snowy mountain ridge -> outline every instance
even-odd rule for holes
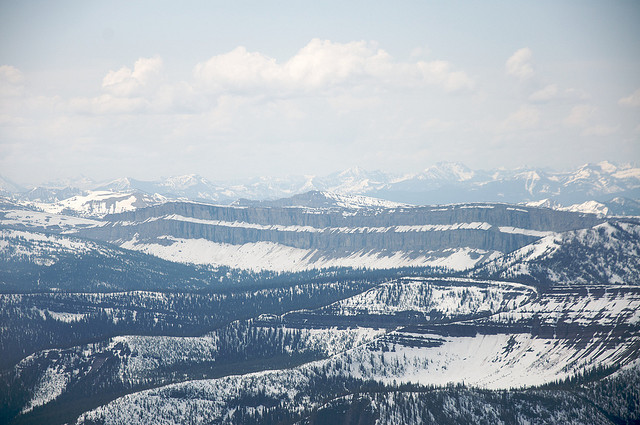
[[[607,221],[591,228],[572,231],[546,236],[531,244],[480,265],[472,274],[478,276],[505,279],[517,279],[545,284],[566,285],[594,283],[619,283],[638,284],[640,249],[640,221]]]
[[[605,161],[595,164],[586,164],[574,170],[560,172],[535,168],[473,170],[460,163],[442,162],[426,168],[418,173],[396,174],[379,171],[369,171],[356,167],[324,176],[313,176],[264,177],[242,180],[213,182],[196,174],[174,176],[153,181],[145,181],[127,177],[98,184],[85,177],[67,181],[68,186],[61,186],[64,181],[41,185],[40,192],[46,189],[95,190],[121,192],[140,192],[150,195],[159,194],[168,198],[228,204],[242,198],[253,200],[274,200],[315,190],[345,195],[363,195],[403,203],[421,205],[467,202],[499,202],[518,203],[535,202],[547,199],[565,206],[592,201],[605,202],[617,197],[625,197],[633,200],[640,198],[640,169],[629,164],[617,165]],[[23,198],[28,196],[23,188],[3,178],[1,186],[3,191]],[[27,197],[32,200],[38,200],[36,192]]]

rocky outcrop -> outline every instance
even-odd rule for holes
[[[596,216],[536,208],[517,208],[504,204],[477,204],[383,209],[348,210],[344,209],[319,210],[296,208],[226,207],[184,202],[172,202],[106,217],[106,225],[79,231],[81,236],[117,243],[135,238],[142,241],[158,240],[161,236],[189,239],[204,239],[215,242],[236,245],[257,242],[271,242],[295,248],[338,253],[372,250],[384,252],[436,251],[464,247],[488,251],[510,252],[532,242],[549,233],[590,227],[601,222]]]

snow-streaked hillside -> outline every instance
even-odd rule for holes
[[[594,283],[609,283],[638,284],[640,280],[640,223],[634,222],[610,221],[588,229],[578,230],[545,237],[529,245],[507,254],[481,266],[473,272],[474,275],[508,279],[523,279],[531,281],[564,285]]]
[[[103,342],[68,348],[63,350],[48,350],[26,357],[14,369],[16,375],[21,376],[37,371],[41,375],[30,390],[30,399],[23,405],[21,413],[27,413],[36,407],[49,403],[79,384],[82,380],[91,379],[91,373],[96,374],[104,362],[118,364],[110,376],[104,376],[105,380],[114,381],[126,386],[140,385],[141,380],[153,376],[159,370],[170,370],[186,364],[213,366],[224,354],[225,346],[229,341],[229,335],[233,334],[237,344],[254,345],[260,342],[252,340],[253,336],[247,333],[250,329],[266,338],[273,329],[256,327],[248,328],[244,325],[233,323],[227,327],[200,337],[134,336],[118,336]],[[368,328],[329,328],[319,329],[279,328],[279,334],[288,341],[282,341],[280,351],[291,352],[303,348],[320,356],[332,356],[369,342],[385,332]]]
[[[544,199],[525,203],[524,205],[531,207],[536,207],[549,208],[561,211],[565,211],[578,212],[590,214],[596,214],[602,216],[606,216],[610,214],[609,207],[604,203],[592,200],[577,204],[573,204],[568,206],[564,206],[547,198]]]
[[[156,242],[141,242],[136,238],[119,244],[122,248],[140,251],[166,260],[189,264],[198,264],[256,270],[293,271],[339,267],[382,269],[405,267],[440,267],[453,270],[465,270],[471,268],[480,261],[497,257],[501,253],[465,247],[445,249],[440,251],[431,251],[422,253],[398,251],[392,252],[370,249],[363,249],[342,255],[325,252],[315,249],[302,249],[267,241],[238,244],[219,243],[203,239],[188,239],[163,236]]]
[[[352,366],[347,371],[355,376],[367,379],[371,378],[388,382],[398,381],[419,383],[425,385],[444,385],[463,382],[471,386],[494,389],[518,388],[541,384],[560,378],[565,378],[574,372],[592,364],[612,365],[621,357],[626,357],[635,344],[640,340],[636,337],[614,347],[601,347],[602,341],[587,342],[585,346],[577,347],[568,339],[551,340],[526,334],[477,334],[473,336],[444,336],[437,334],[402,332],[389,334],[390,341],[374,352],[361,349],[349,354]],[[403,345],[403,341],[408,341],[410,345]]]
[[[60,258],[66,258],[70,256],[78,257],[90,253],[109,256],[118,254],[112,250],[103,245],[80,239],[67,236],[8,229],[0,229],[0,258],[7,261],[17,261],[49,266],[58,262]]]
[[[119,213],[162,203],[166,202],[166,198],[158,194],[152,195],[148,195],[137,192],[90,191],[83,195],[77,195],[67,199],[53,203],[37,202],[29,202],[28,205],[42,210],[49,213],[58,214],[66,214],[77,215],[85,217],[100,217],[110,214]]]
[[[80,228],[94,226],[100,226],[102,222],[95,220],[65,215],[55,214],[31,210],[17,209],[12,209],[8,210],[0,210],[0,226],[7,227],[34,229],[40,229],[54,232],[57,231],[67,231]]]
[[[330,201],[334,202],[337,207],[353,209],[372,207],[377,208],[393,208],[410,207],[410,205],[396,202],[388,201],[383,199],[375,198],[359,195],[344,195],[328,192],[323,192],[323,195]]]
[[[389,201],[382,199],[359,195],[349,195],[332,192],[314,191],[303,193],[287,198],[279,199],[271,201],[253,201],[246,199],[240,199],[231,205],[245,206],[276,207],[294,207],[314,209],[351,209],[374,208],[408,208],[413,206],[409,204]]]
[[[340,316],[377,315],[393,315],[401,313],[422,314],[426,320],[451,320],[455,318],[494,314],[501,311],[512,310],[535,297],[537,293],[533,288],[514,283],[447,278],[412,278],[386,282],[356,296],[335,303],[322,310],[319,314]]]
[[[640,314],[640,286],[621,285],[569,287],[542,291],[519,283],[461,278],[414,278],[391,279],[323,299],[321,293],[330,287],[352,290],[358,282],[312,283],[318,292],[305,294],[303,286],[266,288],[237,293],[190,294],[150,292],[97,294],[7,295],[3,297],[47,324],[91,330],[105,319],[112,327],[122,322],[126,334],[95,342],[41,351],[26,357],[13,369],[14,382],[20,382],[23,400],[18,410],[26,421],[43,410],[55,413],[58,406],[74,406],[79,400],[87,406],[72,423],[157,423],[176,424],[188,417],[195,422],[216,420],[243,424],[258,414],[257,423],[270,423],[266,418],[286,418],[294,423],[334,398],[357,392],[366,394],[378,387],[382,392],[397,391],[397,384],[414,390],[454,384],[481,388],[486,394],[507,396],[509,388],[546,384],[591,370],[595,365],[606,370],[633,364],[638,357]],[[128,330],[139,321],[153,325],[176,320],[175,333],[200,316],[208,319],[235,298],[227,314],[246,307],[254,319],[232,320],[197,336],[130,335]],[[279,313],[262,313],[261,309],[279,308],[297,294],[316,306],[300,308],[294,301]],[[116,399],[105,404],[95,395],[105,392]],[[257,295],[269,303],[246,306]],[[547,405],[535,402],[531,419]],[[23,301],[42,300],[30,310]],[[126,304],[126,312],[121,311],[116,299]],[[203,298],[216,303],[200,304]]]
[[[618,327],[637,326],[637,318],[626,316],[608,323],[600,334],[589,331],[590,321],[599,317],[583,313],[598,311],[617,315],[616,305],[609,309],[606,296],[574,294],[564,298],[559,293],[554,302],[561,304],[559,310],[575,313],[564,319],[562,326],[576,325],[580,330],[576,336],[537,335],[529,331],[504,332],[510,326],[508,321],[500,321],[502,332],[476,327],[481,332],[461,333],[451,324],[440,332],[435,328],[428,330],[394,330],[369,343],[346,350],[328,359],[314,362],[292,369],[254,373],[217,379],[190,381],[128,395],[82,415],[76,423],[83,424],[98,421],[110,424],[129,418],[135,418],[133,423],[174,423],[173,417],[189,417],[195,420],[214,417],[238,423],[237,409],[248,415],[268,413],[266,406],[276,406],[279,411],[304,417],[307,412],[325,402],[314,389],[320,387],[333,396],[342,393],[351,386],[358,392],[358,382],[373,380],[387,384],[385,394],[397,382],[443,386],[453,384],[463,384],[480,388],[489,395],[488,389],[509,389],[542,384],[569,377],[594,365],[604,367],[633,364],[638,355],[635,348],[640,340],[634,329],[621,340]],[[622,293],[627,311],[635,311],[640,307],[637,288]],[[540,301],[538,314],[543,320],[557,316],[555,309],[544,309],[545,302]],[[528,308],[529,302],[513,305],[513,316]],[[537,404],[534,411],[527,414],[533,420],[544,406]],[[237,403],[245,397],[260,403]],[[506,398],[509,393],[503,391],[495,394]],[[397,305],[390,297],[390,306]],[[459,322],[471,326],[474,322]],[[574,295],[582,299],[578,304]]]

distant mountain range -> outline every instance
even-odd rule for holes
[[[576,210],[600,213],[635,215],[640,214],[640,168],[629,165],[615,165],[605,161],[597,164],[586,164],[573,171],[561,172],[533,168],[482,170],[472,170],[460,163],[439,163],[419,173],[398,175],[377,171],[367,171],[357,167],[325,176],[293,176],[285,178],[264,177],[242,181],[212,182],[196,174],[170,177],[155,181],[144,181],[131,178],[122,178],[104,183],[95,182],[84,176],[77,179],[45,184],[28,189],[0,176],[0,195],[26,201],[54,203],[66,200],[74,196],[86,196],[92,191],[132,194],[147,201],[164,199],[187,200],[218,204],[242,204],[251,201],[272,201],[314,191],[329,193],[333,196],[365,196],[403,204],[426,205],[471,202],[498,202],[526,204],[554,208],[572,207]]]

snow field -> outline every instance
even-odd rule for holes
[[[454,285],[455,281],[450,282],[426,279],[403,279],[381,284],[363,293],[335,303],[325,308],[333,314],[348,316],[363,314],[393,315],[402,312],[418,312],[425,315],[432,314],[439,314],[445,317],[467,316],[480,313],[493,314],[500,311],[511,310],[529,301],[535,294],[535,290],[523,285],[511,285],[507,283],[494,283],[482,285],[474,284],[474,281],[467,281],[465,285]]]
[[[468,248],[460,248],[420,253],[398,251],[391,253],[369,250],[360,250],[345,256],[331,257],[317,250],[308,250],[296,248],[272,242],[259,242],[236,245],[214,242],[204,239],[187,239],[165,236],[160,238],[170,243],[142,243],[136,238],[120,244],[122,248],[140,251],[170,261],[176,262],[230,267],[255,270],[298,271],[334,267],[347,267],[379,269],[402,267],[421,267],[428,266],[449,268],[453,270],[464,270],[472,267],[484,258],[496,258],[500,253]]]

